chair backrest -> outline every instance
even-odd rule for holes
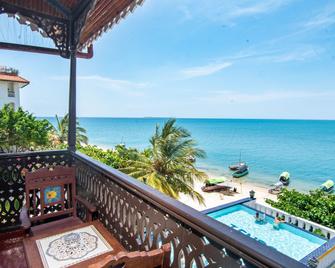
[[[75,167],[70,167],[57,166],[51,170],[47,168],[38,169],[37,171],[27,173],[25,177],[26,201],[26,206],[28,210],[28,214],[31,222],[34,222],[47,219],[54,217],[68,214],[69,215],[76,215],[75,194],[76,192]]]
[[[159,249],[157,249],[150,251],[120,252],[115,255],[109,255],[99,262],[89,265],[89,268],[110,268],[114,267],[133,268],[166,268],[170,267],[170,244],[165,244]]]

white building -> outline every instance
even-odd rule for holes
[[[12,105],[16,110],[20,105],[20,89],[24,87],[30,83],[29,81],[19,76],[17,70],[11,68],[5,67],[0,66],[0,110],[5,104],[9,104]]]

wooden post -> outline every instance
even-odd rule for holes
[[[76,48],[72,47],[70,53],[70,74],[69,95],[69,117],[68,136],[68,148],[71,152],[76,150]]]

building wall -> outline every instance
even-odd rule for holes
[[[14,87],[15,97],[8,97],[8,89],[9,83],[13,83],[12,82],[2,81],[0,81],[0,109],[6,104],[10,103],[14,103],[14,106],[16,110],[20,105],[20,84],[18,83],[14,83]]]

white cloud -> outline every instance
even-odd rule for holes
[[[305,23],[303,25],[304,30],[311,30],[315,29],[328,27],[334,24],[335,24],[335,6],[327,6],[327,7],[313,17]]]
[[[114,89],[142,89],[148,87],[148,83],[137,82],[133,82],[128,80],[124,80],[114,79],[111,78],[98,75],[93,75],[89,76],[78,76],[77,79],[81,81],[91,81],[103,84],[108,87]]]
[[[254,103],[273,101],[278,101],[296,99],[312,99],[323,97],[331,98],[335,98],[335,92],[327,91],[268,91],[257,93],[249,93],[234,91],[223,90],[221,91],[211,91],[208,96],[198,98],[199,100],[212,103],[228,104],[231,103],[237,104]]]
[[[263,1],[255,0],[209,0],[199,0],[195,6],[194,0],[189,0],[181,6],[180,4],[179,8],[183,14],[185,20],[195,18],[205,18],[209,19],[213,21],[218,21],[223,22],[228,24],[226,25],[233,25],[235,19],[242,17],[251,16],[259,14],[266,14],[274,11],[291,2],[293,0],[261,0]]]
[[[272,56],[262,57],[266,59],[268,58],[271,61],[279,63],[283,62],[302,61],[303,61],[314,58],[321,54],[324,51],[320,48],[316,47],[306,47],[302,46],[286,52],[274,53]]]
[[[89,75],[87,76],[77,76],[77,81],[80,82],[85,82],[85,86],[93,86],[97,88],[102,88],[117,92],[121,92],[125,93],[129,95],[142,95],[143,93],[141,90],[148,88],[150,85],[149,83],[139,82],[135,82],[127,80],[113,79],[113,78],[97,75]],[[69,79],[67,76],[54,76],[50,79],[57,80],[61,80],[65,81]]]
[[[233,64],[230,62],[222,62],[224,63],[210,64],[202,66],[193,67],[184,69],[180,71],[184,78],[191,78],[196,77],[207,76],[218,72],[222,70],[231,66]]]
[[[264,1],[243,1],[237,2],[236,6],[232,8],[232,9],[228,14],[230,18],[232,18],[244,16],[249,16],[258,14],[267,13],[271,12],[279,8],[288,2],[287,0],[266,0]]]
[[[300,44],[293,46],[289,46],[282,48],[278,48],[274,49],[273,47],[266,44],[261,44],[249,49],[242,50],[228,57],[218,58],[217,57],[216,61],[228,61],[232,63],[232,64],[236,64],[240,61],[252,60],[253,61],[260,61],[274,63],[279,63],[297,61],[303,61],[311,59],[316,58],[323,53],[325,49],[321,47],[316,45],[304,44]]]

